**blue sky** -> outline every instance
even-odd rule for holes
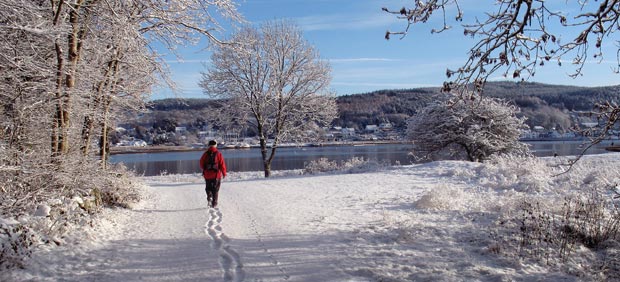
[[[382,6],[396,10],[412,1],[388,0],[247,0],[238,2],[240,12],[249,23],[256,24],[266,20],[290,19],[301,27],[305,37],[319,52],[322,58],[329,61],[332,67],[332,78],[331,88],[338,95],[363,93],[384,89],[398,89],[434,86],[440,86],[446,78],[445,73],[447,68],[455,69],[465,62],[467,53],[474,41],[463,36],[463,28],[455,25],[452,30],[438,34],[431,34],[430,29],[442,26],[440,16],[427,24],[413,27],[404,39],[394,35],[390,41],[384,39],[386,30],[402,30],[406,23],[398,20],[394,16],[381,11]],[[529,80],[543,83],[587,86],[620,85],[619,75],[613,73],[612,67],[616,65],[615,52],[610,52],[602,63],[590,62],[586,64],[584,75],[574,80],[567,75],[574,70],[568,63],[561,68],[552,63],[538,69],[535,77]],[[204,46],[180,48],[183,58],[182,62],[171,55],[168,60],[173,80],[177,83],[179,90],[177,97],[190,98],[202,98],[206,97],[198,86],[201,71],[205,71],[205,64],[209,63],[210,52],[202,51]],[[485,5],[480,5],[480,0],[466,0],[461,2],[464,12],[465,21],[471,20]],[[152,99],[175,97],[168,89],[156,89]],[[504,80],[500,77],[491,79]],[[615,43],[608,41],[611,46]],[[226,37],[225,33],[219,36]]]

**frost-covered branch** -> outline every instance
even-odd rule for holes
[[[603,43],[610,40],[617,42],[613,37],[620,27],[618,23],[620,12],[620,0],[592,1],[567,1],[564,5],[542,0],[506,0],[494,1],[492,9],[484,15],[474,20],[464,21],[464,11],[457,0],[432,0],[430,1],[414,1],[410,7],[404,7],[398,12],[384,8],[384,11],[397,14],[398,18],[408,21],[404,31],[387,32],[386,39],[391,34],[405,34],[411,25],[427,22],[439,10],[443,15],[444,23],[439,32],[452,27],[446,22],[446,11],[455,6],[454,21],[462,24],[464,35],[478,40],[470,49],[468,59],[460,68],[447,70],[448,81],[444,84],[444,90],[448,91],[456,89],[462,92],[471,84],[476,92],[482,92],[484,84],[489,76],[497,72],[508,78],[525,79],[535,75],[537,68],[552,62],[560,65],[568,60],[575,68],[571,76],[575,77],[580,75],[587,60],[603,60]],[[576,15],[570,16],[566,13],[555,9],[562,6],[580,9]],[[616,52],[616,60],[620,59]]]

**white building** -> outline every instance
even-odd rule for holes
[[[355,129],[353,128],[342,128],[341,131],[342,135],[345,136],[355,136]]]
[[[367,132],[371,132],[373,133],[377,131],[378,130],[378,126],[373,124],[374,125],[366,125],[365,130]]]

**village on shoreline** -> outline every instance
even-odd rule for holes
[[[149,136],[148,141],[136,138],[135,130],[118,127],[116,131],[118,141],[110,150],[110,154],[147,153],[196,151],[201,151],[207,148],[208,141],[214,139],[220,141],[218,149],[243,149],[260,148],[259,142],[256,138],[242,137],[238,133],[232,134],[219,132],[212,129],[193,132],[184,127],[177,127],[166,133],[160,133],[161,136]],[[368,125],[363,131],[358,132],[352,128],[333,127],[329,129],[325,128],[321,139],[314,142],[280,142],[277,147],[312,147],[335,146],[356,146],[390,144],[413,144],[411,140],[406,139],[404,130],[388,122],[377,125]],[[560,133],[553,128],[549,129],[537,125],[534,128],[522,131],[520,142],[589,142],[590,138],[574,132]],[[155,144],[154,139],[175,140],[175,142],[164,142]],[[613,134],[608,138],[612,140],[618,139],[618,134]],[[273,140],[267,140],[267,147],[271,147]],[[612,149],[616,149],[612,142]]]
[[[135,146],[118,146],[112,147],[110,152],[112,155],[121,154],[148,153],[180,152],[203,151],[207,148],[207,144],[194,144],[190,146],[182,145],[157,145]],[[281,148],[302,147],[317,147],[340,146],[366,146],[392,144],[409,144],[413,145],[413,141],[399,140],[375,140],[373,141],[348,141],[342,142],[338,141],[321,143],[284,143],[277,146]],[[590,139],[583,138],[524,138],[519,141],[526,142],[579,142],[588,143]],[[222,145],[217,148],[221,150],[238,149],[247,149],[260,148],[259,144],[254,144],[250,145],[246,143],[232,143],[234,144]],[[615,145],[613,141],[611,145],[606,147],[606,150],[616,152],[620,151],[620,145]]]
[[[111,148],[111,154],[121,154],[144,153],[176,152],[201,151],[205,150],[208,146],[206,144],[192,144],[191,146],[181,145],[157,145],[135,146],[116,146]],[[336,142],[314,143],[284,143],[277,146],[280,147],[316,147],[339,146],[362,146],[388,144],[414,144],[410,141],[406,141],[402,140],[398,141],[392,140],[376,140],[374,141],[356,141]],[[260,148],[260,145],[256,144],[239,143],[225,144],[225,143],[217,148],[221,150],[236,149],[245,149]]]

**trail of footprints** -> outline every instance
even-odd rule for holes
[[[219,262],[224,274],[222,279],[226,282],[242,282],[245,278],[245,274],[239,254],[231,248],[228,244],[230,240],[222,231],[221,222],[222,224],[222,214],[220,210],[216,208],[209,208],[209,219],[205,228],[207,235],[212,239],[211,248],[219,253]]]
[[[242,282],[245,278],[245,274],[240,255],[228,245],[230,239],[223,233],[221,225],[222,221],[222,214],[220,210],[216,208],[210,208],[209,213],[209,220],[205,227],[207,235],[212,239],[211,248],[219,252],[220,258],[220,265],[224,273],[223,278],[225,282]],[[263,239],[257,227],[257,223],[253,217],[248,213],[244,212],[250,221],[250,226],[252,230],[256,235],[259,244],[265,253],[269,256],[271,265],[276,267],[282,276],[281,277],[281,281],[287,281],[291,278],[286,269],[284,268],[270,251],[263,241]]]
[[[287,272],[285,268],[281,266],[279,262],[275,257],[273,254],[271,254],[269,250],[263,241],[262,237],[258,230],[256,221],[248,214],[246,212],[246,217],[247,215],[250,220],[251,224],[250,225],[255,234],[256,234],[258,242],[261,246],[262,247],[264,252],[270,257],[270,262],[273,266],[277,267],[278,270],[282,276],[282,281],[287,281],[290,279],[290,275]]]

